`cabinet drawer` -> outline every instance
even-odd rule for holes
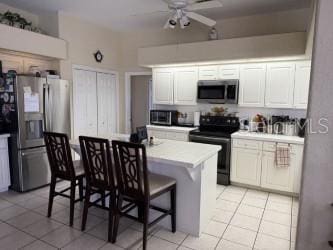
[[[276,150],[276,143],[274,142],[264,142],[263,145],[263,149],[264,151],[275,152]]]
[[[188,141],[188,135],[186,133],[172,132],[168,132],[167,135],[167,139],[171,140],[184,141]]]
[[[256,149],[261,150],[262,148],[262,142],[253,140],[236,139],[234,139],[233,142],[233,147],[243,148],[250,149]]]

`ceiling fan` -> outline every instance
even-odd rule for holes
[[[222,7],[221,1],[215,0],[162,0],[168,4],[169,11],[171,11],[171,15],[167,21],[164,27],[165,29],[170,28],[175,28],[179,19],[180,27],[183,29],[190,25],[190,18],[211,27],[215,26],[216,21],[192,11],[213,8]]]

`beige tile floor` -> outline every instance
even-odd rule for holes
[[[294,249],[298,208],[298,200],[291,197],[232,186],[225,187],[217,184],[217,202],[213,218],[199,239],[181,232],[172,233],[160,227],[155,227],[150,231],[148,245],[148,249],[177,249],[184,250],[193,249],[197,250],[220,249],[228,250],[269,249],[287,250]],[[90,208],[86,231],[81,233],[80,229],[82,204],[77,204],[75,210],[75,219],[73,228],[68,226],[69,214],[69,200],[62,198],[56,198],[52,218],[46,219],[48,188],[43,188],[32,192],[20,194],[11,191],[0,194],[0,249],[4,250],[23,249],[41,250],[54,249],[97,249],[108,250],[131,249],[141,249],[142,226],[127,219],[122,219],[116,244],[106,243],[107,233],[107,212],[97,208]],[[61,182],[60,186],[68,185]]]

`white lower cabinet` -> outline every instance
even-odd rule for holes
[[[174,131],[170,131],[166,126],[166,128],[160,127],[156,128],[156,127],[147,126],[148,137],[150,137],[152,136],[159,139],[164,139],[180,141],[189,141],[189,131],[191,130],[180,130],[174,129]]]
[[[264,151],[262,155],[262,166],[261,183],[261,187],[280,191],[293,192],[294,174],[294,167],[291,163],[289,167],[277,167],[275,160],[275,152],[270,152]]]
[[[259,187],[266,189],[292,193],[299,193],[300,191],[301,174],[302,168],[303,145],[294,144],[290,144],[290,165],[287,167],[279,167],[276,165],[275,154],[276,142],[265,142],[254,140],[233,139],[231,167],[231,181],[234,182]]]
[[[8,152],[8,148],[7,137],[3,138],[0,138],[0,192],[8,191],[7,190],[11,183],[10,180],[9,158]]]
[[[251,185],[258,186],[260,185],[261,167],[261,152],[258,150],[243,148],[233,148],[232,153],[232,164],[231,179],[232,181]]]

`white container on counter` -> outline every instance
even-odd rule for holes
[[[194,112],[194,126],[199,126],[200,124],[200,114],[202,114],[198,111],[196,112]]]

